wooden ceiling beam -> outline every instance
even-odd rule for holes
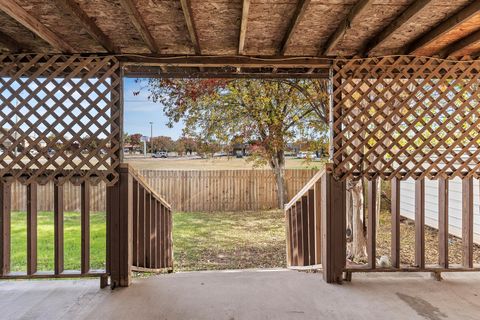
[[[290,22],[286,33],[284,37],[281,42],[280,47],[279,53],[280,55],[284,55],[288,47],[290,41],[294,33],[296,28],[300,22],[304,15],[309,4],[310,4],[311,0],[299,0],[296,7],[294,14],[291,21]]]
[[[440,52],[440,56],[444,57],[453,56],[459,56],[459,52],[464,49],[473,45],[478,45],[480,48],[480,30],[476,30],[478,31],[474,32],[467,36],[449,45]],[[473,52],[472,55],[475,55],[480,54],[480,49],[479,49],[475,51],[477,52]]]
[[[194,48],[195,54],[200,55],[201,53],[201,48],[199,44],[198,36],[195,24],[193,18],[190,0],[180,0],[181,5],[183,13],[184,13],[185,20],[189,34],[192,43]]]
[[[381,45],[403,26],[411,21],[423,8],[429,4],[433,0],[417,0],[412,4],[397,17],[384,29],[372,39],[368,43],[364,51],[366,56],[373,51]]]
[[[110,53],[119,53],[120,51],[98,26],[96,24],[94,20],[88,16],[82,8],[73,0],[54,0],[58,7],[61,8],[75,17],[80,22],[82,26],[89,34],[95,40]]]
[[[350,28],[351,23],[359,16],[360,16],[365,12],[369,10],[373,3],[373,0],[360,0],[353,6],[349,12],[346,17],[340,24],[337,28],[335,32],[330,36],[326,43],[324,47],[323,54],[326,55],[332,55],[335,48],[342,39],[346,33]]]
[[[242,12],[240,30],[239,43],[238,50],[238,54],[243,55],[245,54],[246,30],[247,31],[248,16],[250,4],[250,0],[243,0],[242,8]]]
[[[65,53],[72,53],[76,51],[60,37],[53,32],[43,24],[37,19],[31,15],[24,9],[20,6],[13,0],[0,0],[0,9],[12,18],[37,35],[48,43],[53,47],[58,50]]]
[[[221,67],[244,68],[280,68],[284,69],[291,68],[329,68],[331,63],[329,59],[320,57],[282,57],[276,56],[259,58],[244,56],[224,56],[220,57],[212,56],[149,56],[128,55],[125,54],[118,57],[125,65],[163,66],[180,67],[201,67],[210,68]]]
[[[132,0],[119,0],[122,7],[127,13],[130,20],[140,34],[143,40],[149,49],[153,53],[159,53],[159,48],[155,40],[151,34],[144,20],[140,14],[135,4]]]
[[[20,43],[8,35],[0,31],[0,44],[7,48],[9,51],[14,52],[18,52],[22,50],[23,49]]]
[[[408,53],[414,54],[421,48],[426,46],[436,41],[448,32],[455,29],[467,21],[475,16],[480,13],[480,1],[474,1],[450,17],[428,32],[418,38],[412,42],[408,49]]]

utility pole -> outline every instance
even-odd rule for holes
[[[150,150],[153,155],[153,122],[149,122],[151,127],[150,143],[150,148],[151,148]]]

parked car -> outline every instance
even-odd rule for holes
[[[168,157],[168,153],[165,151],[160,151],[158,152],[157,152],[153,154],[152,155],[153,158],[166,158]]]
[[[316,154],[313,152],[299,152],[296,156],[296,158],[301,159],[308,159],[313,160],[317,158]]]

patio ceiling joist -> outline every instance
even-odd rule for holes
[[[55,49],[65,53],[71,53],[76,52],[70,45],[44,25],[37,19],[31,15],[24,9],[20,6],[13,0],[2,0],[0,3],[0,10],[1,10],[21,24],[26,28],[38,35],[41,38],[50,44]]]
[[[225,56],[221,57],[213,56],[167,56],[160,57],[154,56],[122,55],[118,57],[125,65],[163,66],[170,67],[193,67],[216,68],[229,67],[252,68],[271,68],[275,67],[282,68],[330,68],[330,59],[319,57],[283,57],[279,56],[261,57],[237,56]]]
[[[81,24],[83,28],[87,31],[89,35],[93,38],[100,44],[110,53],[120,53],[119,48],[114,45],[114,44],[102,30],[96,25],[95,21],[86,14],[74,0],[54,0],[56,5],[76,17]]]
[[[405,10],[390,24],[384,29],[370,40],[366,46],[364,51],[365,55],[369,55],[373,51],[388,39],[403,26],[408,23],[412,21],[423,8],[429,4],[433,0],[416,0]]]
[[[326,55],[332,55],[337,44],[341,41],[345,34],[350,28],[350,24],[359,16],[366,12],[372,7],[373,1],[371,0],[360,0],[353,6],[344,20],[340,24],[333,34],[329,38],[326,43],[324,47],[323,54]]]
[[[408,53],[414,54],[420,49],[436,41],[444,35],[451,31],[459,28],[464,23],[480,14],[480,1],[474,1],[468,5],[428,32],[417,39],[410,45],[408,49]]]
[[[128,15],[130,20],[140,34],[143,40],[149,49],[153,53],[159,53],[159,48],[155,40],[151,34],[144,20],[140,14],[135,4],[130,0],[119,0],[121,5]]]
[[[304,15],[307,8],[311,1],[309,0],[300,0],[297,5],[293,16],[288,26],[287,32],[285,33],[284,37],[281,42],[279,53],[280,55],[284,55],[286,51],[290,41],[296,29],[296,28]]]
[[[180,0],[181,5],[187,27],[189,33],[190,39],[194,48],[195,54],[200,55],[201,53],[201,48],[199,43],[197,31],[196,27],[195,22],[192,15],[192,10],[190,0]]]
[[[480,28],[479,30],[471,34],[464,38],[457,41],[440,52],[440,56],[444,57],[453,56],[459,56],[459,53],[464,49],[473,45],[479,44],[480,42]],[[474,55],[480,53],[480,49],[474,54]]]
[[[247,31],[248,17],[249,10],[250,4],[250,0],[243,0],[242,5],[242,12],[241,17],[240,32],[238,50],[238,54],[242,56],[245,52],[245,44]]]

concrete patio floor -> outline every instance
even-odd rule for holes
[[[480,273],[444,274],[444,281],[435,281],[427,274],[353,274],[353,282],[340,285],[328,285],[321,278],[321,274],[282,270],[245,270],[231,271],[179,273],[136,279],[131,287],[126,289],[99,289],[99,280],[0,281],[0,319],[149,319],[223,319],[227,320],[242,319],[426,319],[432,320],[453,319],[480,319]]]

